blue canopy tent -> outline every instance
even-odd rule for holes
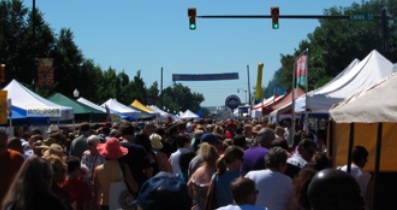
[[[10,119],[12,120],[11,123],[12,126],[31,125],[50,125],[50,118],[48,117],[27,117],[27,111],[18,107],[14,106],[11,106],[11,116],[8,116],[8,123],[6,124],[2,124],[2,126],[9,126],[10,124]]]

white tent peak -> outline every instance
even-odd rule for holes
[[[356,65],[345,74],[338,79],[333,82],[331,86],[327,86],[327,88],[322,88],[321,91],[317,91],[316,94],[326,94],[333,98],[344,98],[373,84],[392,74],[393,64],[376,50],[374,50],[364,58],[360,63]]]
[[[134,108],[124,105],[117,101],[117,99],[111,98],[109,99],[101,105],[101,107],[105,107],[106,104],[111,111],[127,116],[131,116],[135,118],[136,119],[140,119],[142,116],[142,112],[134,109]]]
[[[86,99],[82,97],[81,97],[77,99],[77,101],[86,105],[97,110],[101,111],[106,112],[106,109]]]
[[[295,112],[304,111],[306,108],[310,110],[314,113],[327,113],[333,104],[337,103],[353,95],[354,94],[363,90],[382,80],[392,74],[394,65],[387,59],[377,51],[373,50],[360,62],[349,69],[348,67],[334,79],[322,87],[308,93],[307,96],[296,100],[295,107]],[[307,105],[305,104],[307,99]]]
[[[200,117],[199,116],[191,111],[190,110],[186,110],[183,114],[178,117],[178,118],[183,119],[193,119],[191,118],[195,119]]]

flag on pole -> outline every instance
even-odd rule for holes
[[[299,86],[302,87],[307,87],[306,81],[307,73],[307,57],[309,57],[305,54],[303,55],[302,55],[296,60],[295,67],[295,87]]]
[[[255,99],[257,100],[261,100],[262,83],[262,79],[263,71],[264,64],[263,63],[259,63],[258,66],[257,82],[256,87],[256,94]]]

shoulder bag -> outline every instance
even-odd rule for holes
[[[120,164],[120,173],[122,177],[123,178],[119,181],[110,183],[109,194],[109,209],[135,210],[136,208],[132,204],[135,199],[129,190],[125,181],[123,172],[122,167],[124,166]]]

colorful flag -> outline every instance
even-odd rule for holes
[[[307,55],[301,55],[297,60],[295,64],[295,86],[306,87],[307,66]]]

